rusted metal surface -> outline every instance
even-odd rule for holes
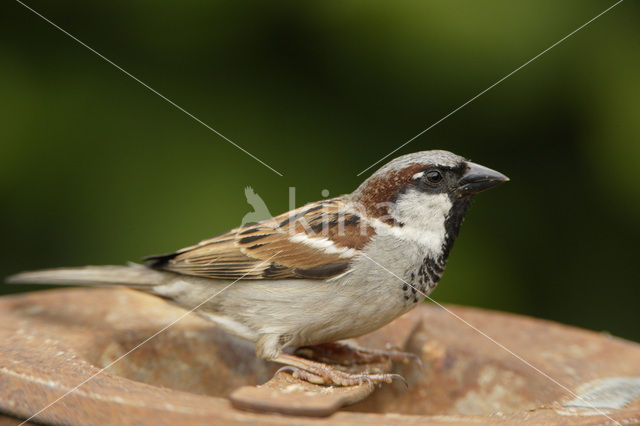
[[[312,423],[353,424],[358,423],[387,424],[398,421],[410,424],[530,423],[535,424],[604,424],[612,421],[589,406],[596,405],[610,418],[623,423],[640,422],[640,393],[636,385],[640,376],[640,345],[605,335],[526,317],[452,306],[447,308],[527,360],[569,390],[565,390],[437,306],[422,306],[382,329],[359,340],[361,345],[378,349],[390,344],[419,355],[425,365],[422,370],[412,363],[395,365],[395,371],[409,380],[409,390],[395,383],[374,389],[368,384],[345,389],[311,385],[282,374],[270,380],[278,366],[255,358],[251,345],[225,334],[197,316],[189,315],[42,412],[36,419],[44,423],[89,424],[200,424],[205,422],[221,424],[293,424]],[[122,289],[74,289],[57,290],[0,298],[0,411],[10,416],[25,419],[57,399],[185,313],[157,298]],[[285,412],[288,416],[242,411],[238,406],[256,411]],[[330,417],[309,419],[300,414]],[[585,403],[574,394],[582,395],[589,403]],[[341,410],[342,405],[361,401]],[[235,408],[228,400],[233,393]]]

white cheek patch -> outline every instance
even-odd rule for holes
[[[400,196],[390,214],[398,221],[405,225],[399,229],[406,238],[418,240],[427,247],[434,253],[440,253],[446,236],[445,221],[452,207],[452,202],[447,194],[431,194],[425,193],[415,190],[411,190]]]

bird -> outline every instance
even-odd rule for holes
[[[436,288],[473,196],[509,180],[505,175],[444,150],[428,150],[400,156],[381,167],[351,193],[310,203],[272,218],[239,227],[168,254],[155,255],[125,266],[86,266],[21,272],[8,278],[11,283],[32,283],[125,286],[164,298],[209,320],[231,334],[254,343],[257,357],[281,364],[296,377],[313,383],[339,386],[391,382],[398,375],[383,373],[349,373],[329,363],[298,355],[294,349],[308,347],[345,349],[342,342],[374,331],[415,307]],[[402,359],[407,353],[360,348],[356,351],[366,359],[385,358]]]

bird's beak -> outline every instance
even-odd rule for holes
[[[472,195],[491,188],[509,180],[509,178],[501,173],[483,166],[471,162],[467,162],[467,168],[464,174],[458,183],[457,192],[460,196]]]

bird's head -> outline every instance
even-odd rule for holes
[[[351,199],[364,209],[368,215],[375,217],[393,226],[406,227],[415,230],[438,232],[444,231],[450,238],[455,238],[469,203],[473,195],[509,180],[506,176],[496,171],[469,161],[450,152],[438,150],[413,153],[396,158],[382,167],[360,185],[358,189],[351,194]]]

